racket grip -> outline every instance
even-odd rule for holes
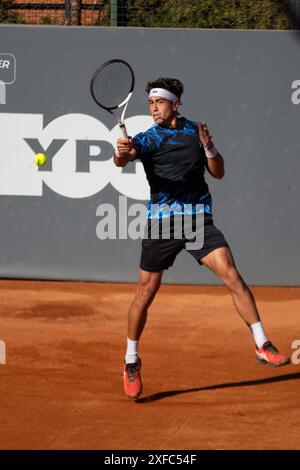
[[[123,138],[128,139],[128,136],[125,124],[123,123],[121,124],[119,124],[120,130]]]

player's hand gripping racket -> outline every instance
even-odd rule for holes
[[[96,70],[91,78],[90,89],[93,98],[98,105],[115,116],[119,124],[122,135],[124,138],[128,138],[126,127],[124,123],[124,118],[127,106],[133,92],[135,79],[133,71],[129,64],[123,60],[119,59],[114,59],[105,63]],[[115,112],[119,110],[121,114]]]

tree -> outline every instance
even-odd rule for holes
[[[289,0],[218,0],[128,0],[128,26],[161,27],[210,28],[273,29],[288,29],[290,24],[289,15]]]
[[[71,25],[80,25],[81,23],[81,8],[82,0],[71,0]]]
[[[11,10],[13,4],[12,0],[1,0],[0,7],[0,23],[25,23],[24,19],[19,15]]]

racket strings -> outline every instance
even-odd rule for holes
[[[112,63],[100,69],[94,78],[92,87],[94,96],[97,102],[102,106],[109,109],[115,108],[122,104],[126,99],[131,91],[133,86],[133,79],[131,71],[126,64],[120,63]]]

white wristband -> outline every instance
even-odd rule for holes
[[[205,148],[205,153],[207,158],[214,158],[218,153],[218,152],[214,145],[209,149]]]

